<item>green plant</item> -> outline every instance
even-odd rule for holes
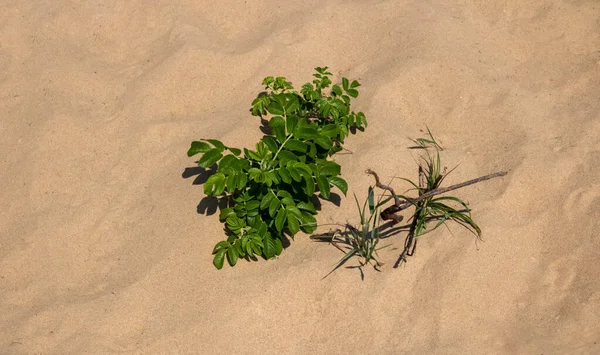
[[[415,147],[411,147],[414,148],[421,149],[425,149],[433,147],[440,151],[444,150],[442,146],[436,141],[428,127],[426,127],[429,138],[419,138],[412,140],[418,145]]]
[[[267,77],[262,82],[268,92],[259,94],[252,104],[252,114],[268,121],[267,132],[252,150],[232,148],[215,139],[205,139],[192,142],[187,156],[201,155],[197,165],[208,170],[216,164],[216,168],[204,184],[204,193],[209,196],[222,196],[227,202],[227,206],[220,211],[220,220],[224,222],[228,238],[217,243],[213,251],[215,268],[222,269],[226,257],[230,265],[234,266],[240,258],[256,260],[257,255],[269,259],[281,253],[285,233],[292,237],[301,230],[311,234],[316,228],[316,209],[312,201],[318,190],[322,198],[329,199],[331,186],[335,186],[345,195],[347,191],[347,182],[340,177],[340,166],[327,158],[341,150],[345,139],[353,129],[362,130],[368,125],[364,113],[351,111],[350,100],[358,96],[359,82],[342,78],[342,85],[333,85],[330,92],[325,92],[332,84],[327,66],[316,70],[314,82],[304,84],[299,92],[283,77]]]
[[[454,221],[461,225],[473,233],[479,238],[481,237],[481,229],[473,220],[471,216],[471,211],[465,202],[458,198],[453,196],[445,196],[439,197],[435,195],[431,195],[418,201],[407,200],[415,206],[415,210],[411,219],[412,221],[405,244],[405,248],[398,261],[406,261],[406,256],[412,256],[416,247],[418,238],[423,235],[436,229],[448,221]],[[442,171],[440,156],[437,144],[435,144],[436,151],[434,157],[427,151],[426,155],[423,159],[424,164],[419,165],[419,185],[408,179],[402,179],[413,185],[419,196],[426,196],[433,191],[439,190],[443,181],[450,172],[446,172],[445,167]],[[428,228],[430,222],[436,222],[433,228]],[[452,207],[451,204],[458,204],[458,208]]]
[[[359,268],[363,276],[362,267],[374,262],[373,266],[375,270],[380,271],[379,267],[384,265],[377,260],[376,255],[377,251],[390,245],[387,245],[377,248],[380,238],[380,207],[389,201],[392,197],[387,198],[382,200],[382,196],[375,202],[374,191],[373,187],[369,187],[368,192],[368,196],[361,208],[356,195],[354,195],[360,218],[360,226],[357,228],[350,224],[346,224],[343,231],[339,229],[330,233],[315,235],[311,236],[311,239],[323,242],[329,242],[345,253],[345,254],[330,273],[325,276],[326,277],[347,262],[351,257],[356,256],[361,258]],[[368,217],[367,214],[367,204],[368,206]]]
[[[449,221],[453,221],[466,228],[480,238],[481,234],[481,229],[473,220],[470,214],[471,210],[463,200],[453,196],[447,196],[439,197],[438,195],[492,178],[506,175],[506,172],[498,172],[447,187],[441,187],[442,181],[453,171],[447,172],[441,166],[441,160],[439,152],[442,148],[433,137],[428,128],[429,139],[421,138],[413,141],[420,145],[416,148],[424,149],[426,153],[421,157],[422,161],[419,165],[419,180],[418,184],[408,179],[402,178],[402,180],[409,182],[418,193],[418,197],[414,198],[396,194],[390,186],[381,184],[378,175],[370,169],[365,172],[375,177],[377,187],[389,192],[394,201],[393,205],[384,209],[381,214],[382,220],[393,220],[397,223],[402,220],[402,216],[397,215],[397,213],[411,206],[416,207],[410,220],[410,224],[403,251],[394,267],[398,266],[400,262],[406,261],[406,256],[412,256],[416,248],[418,238],[423,235],[434,230]],[[429,152],[430,148],[435,148],[435,155]],[[432,222],[436,222],[433,228],[428,228]]]

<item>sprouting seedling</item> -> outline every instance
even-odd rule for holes
[[[419,138],[412,140],[418,145],[414,147],[410,147],[413,149],[426,149],[431,147],[435,147],[437,150],[442,151],[445,149],[436,141],[428,127],[426,127],[429,138]]]
[[[372,264],[375,270],[380,271],[380,267],[384,264],[377,259],[377,251],[390,245],[378,247],[381,232],[380,225],[380,207],[389,201],[392,197],[383,198],[382,195],[376,202],[373,187],[369,187],[367,198],[361,207],[355,194],[354,195],[358,210],[360,219],[360,227],[355,227],[350,224],[346,224],[343,231],[339,229],[329,233],[311,236],[310,238],[318,241],[331,243],[345,254],[332,270],[324,277],[326,277],[345,264],[348,260],[354,256],[358,256],[360,265],[349,268],[358,268],[361,273],[361,277],[364,278],[364,274],[362,268],[368,264]]]

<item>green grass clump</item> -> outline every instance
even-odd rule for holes
[[[376,203],[373,187],[369,187],[367,198],[361,207],[355,194],[354,195],[360,218],[360,224],[358,228],[350,224],[346,224],[343,231],[338,229],[332,233],[311,236],[311,239],[319,241],[331,243],[339,249],[345,254],[330,273],[327,276],[347,262],[351,257],[356,256],[360,258],[358,267],[361,272],[361,276],[365,277],[361,268],[371,263],[378,272],[383,264],[377,259],[377,251],[388,246],[377,247],[379,243],[381,235],[380,216],[380,207],[389,201],[391,197],[382,200],[381,197]]]
[[[426,150],[432,146],[425,146],[426,154],[422,157],[423,163],[419,165],[419,184],[403,177],[402,180],[409,182],[423,199],[413,199],[405,197],[405,199],[416,208],[410,220],[411,222],[408,234],[405,243],[405,247],[396,264],[402,261],[406,261],[406,256],[412,256],[416,247],[417,241],[419,237],[434,230],[449,221],[453,221],[466,228],[473,233],[479,238],[481,237],[481,229],[473,220],[471,214],[471,210],[463,200],[453,196],[444,196],[438,197],[434,192],[440,192],[447,191],[440,186],[449,173],[441,167],[441,161],[439,151],[439,147],[436,142],[435,146],[435,152],[433,155]]]

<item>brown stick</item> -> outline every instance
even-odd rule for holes
[[[393,197],[395,201],[396,206],[397,205],[401,204],[399,197],[396,195],[392,187],[385,185],[381,184],[381,183],[378,176],[376,172],[375,172],[370,169],[368,169],[364,172],[371,175],[373,175],[376,181],[376,186],[382,189],[389,191]]]
[[[461,183],[453,185],[448,187],[435,189],[421,195],[416,198],[406,198],[406,202],[401,202],[399,197],[397,196],[392,188],[386,185],[381,184],[378,175],[370,169],[366,169],[366,173],[374,176],[376,181],[376,186],[382,189],[389,191],[395,199],[395,205],[388,207],[380,214],[384,220],[397,219],[393,217],[394,214],[418,203],[423,200],[436,195],[441,194],[486,180],[497,177],[503,176],[507,174],[507,172],[498,172],[484,176]]]

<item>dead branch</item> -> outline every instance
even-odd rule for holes
[[[508,173],[506,172],[498,172],[467,181],[447,187],[434,189],[418,196],[417,198],[403,198],[406,200],[401,202],[401,198],[396,195],[393,189],[389,186],[381,184],[378,176],[371,168],[364,171],[368,174],[373,175],[376,181],[376,186],[391,193],[395,201],[395,204],[385,209],[381,214],[382,219],[387,220],[396,220],[399,218],[394,214],[412,206],[416,206],[419,202],[436,195],[442,194],[454,190],[487,180],[497,177],[504,176]]]

